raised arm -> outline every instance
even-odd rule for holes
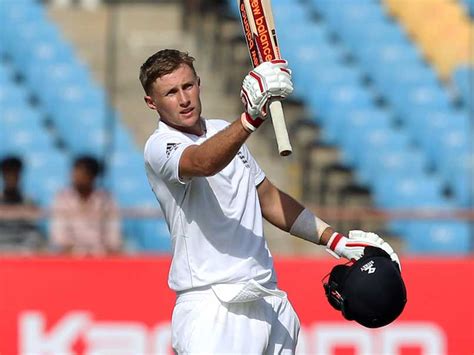
[[[179,173],[181,178],[187,178],[195,176],[210,176],[219,172],[231,161],[250,134],[256,130],[268,116],[268,106],[272,98],[285,99],[293,90],[293,85],[291,81],[291,72],[287,69],[288,63],[283,60],[264,62],[249,73],[244,79],[241,92],[241,98],[244,104],[245,111],[238,120],[234,122],[228,127],[200,145],[194,145],[186,148],[181,157],[179,165]]]
[[[194,145],[187,147],[183,152],[179,164],[179,175],[183,178],[188,178],[196,176],[211,176],[217,173],[227,166],[237,153],[241,146],[250,135],[249,131],[245,129],[240,120],[236,120],[229,126],[210,138],[200,145]]]

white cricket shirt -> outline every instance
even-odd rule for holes
[[[173,257],[168,282],[170,288],[176,291],[182,291],[204,286],[233,283],[244,283],[252,279],[260,284],[276,281],[273,266],[273,260],[263,235],[262,215],[256,188],[266,177],[244,144],[237,155],[222,171],[211,177],[194,177],[188,181],[184,181],[178,177],[179,160],[185,148],[191,145],[200,144],[230,124],[226,121],[205,119],[206,132],[202,137],[181,132],[160,121],[157,129],[148,140],[144,148],[145,166],[149,182],[161,206],[171,234]]]

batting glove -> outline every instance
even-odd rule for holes
[[[245,113],[242,117],[242,122],[245,128],[252,132],[258,128],[268,116],[268,106],[272,99],[283,99],[290,95],[293,91],[293,84],[291,80],[291,70],[288,69],[288,64],[286,60],[274,60],[270,62],[264,62],[251,71],[244,79],[240,95],[245,108]]]
[[[327,244],[327,251],[337,258],[343,257],[350,260],[357,260],[362,257],[365,247],[372,246],[380,248],[387,252],[393,261],[397,262],[401,271],[401,265],[398,256],[394,251],[392,247],[375,233],[361,231],[359,230],[354,230],[349,232],[349,236],[348,238],[338,233],[334,233],[329,240]]]

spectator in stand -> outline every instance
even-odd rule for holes
[[[44,237],[40,232],[35,220],[39,211],[33,202],[25,196],[21,190],[20,185],[23,168],[22,160],[18,157],[14,156],[7,156],[0,161],[0,169],[3,183],[3,187],[0,193],[0,214],[3,218],[0,221],[0,250],[3,252],[18,252],[27,253],[39,251],[44,245]]]
[[[93,255],[97,256],[115,254],[121,250],[120,222],[117,205],[111,196],[105,191],[96,187],[96,181],[103,169],[98,160],[91,156],[84,155],[76,158],[73,164],[72,173],[72,186],[58,193],[53,204],[53,210],[51,232],[51,240],[53,249],[61,253],[79,255]]]

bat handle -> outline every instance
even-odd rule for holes
[[[287,156],[292,153],[292,149],[287,130],[283,111],[281,101],[272,101],[269,107],[273,125],[277,142],[279,153],[282,156]]]

